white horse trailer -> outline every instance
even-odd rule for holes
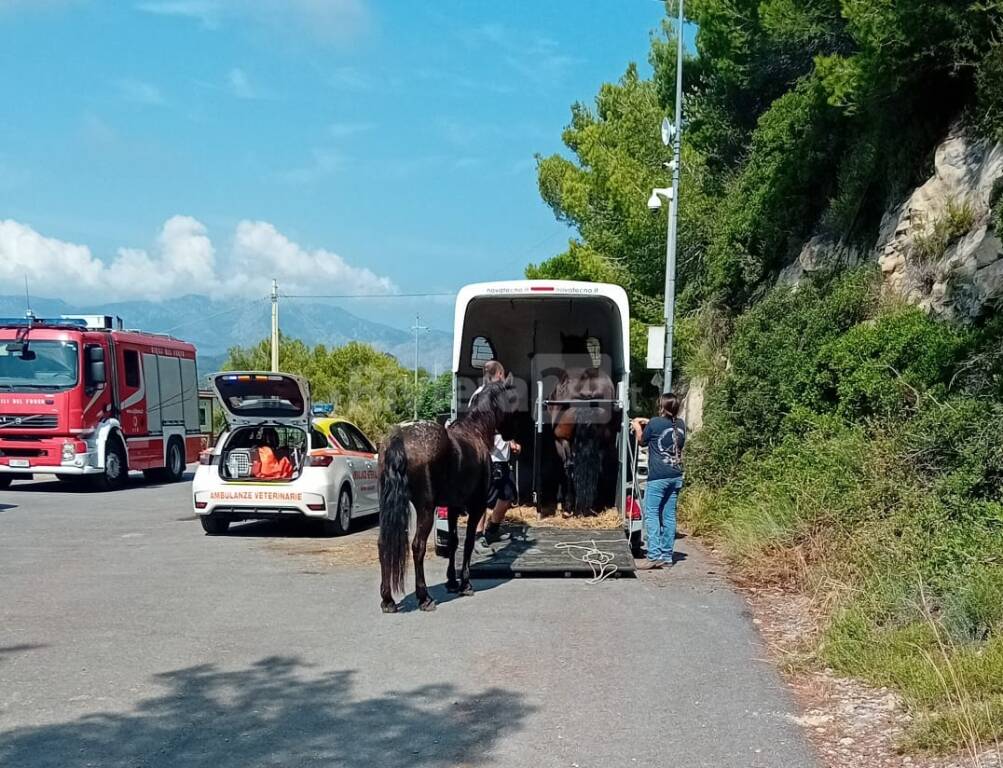
[[[590,404],[604,406],[615,421],[615,455],[610,465],[610,499],[623,516],[624,532],[634,546],[639,546],[642,527],[637,505],[627,503],[630,470],[628,458],[630,367],[629,342],[629,308],[626,293],[618,285],[571,281],[521,280],[472,284],[461,289],[456,300],[454,325],[452,419],[464,412],[475,389],[482,383],[484,363],[494,358],[502,363],[518,384],[520,399],[516,438],[524,450],[513,460],[520,504],[546,505],[548,489],[554,487],[553,443],[546,439],[551,430],[546,407],[562,370],[594,366],[610,377],[616,389],[612,401]],[[437,519],[437,539],[446,536],[446,521]],[[567,352],[571,336],[581,348],[574,354]]]

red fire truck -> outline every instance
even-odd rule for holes
[[[204,439],[200,427],[195,347],[165,335],[123,329],[120,318],[100,316],[41,319],[30,316],[22,319],[0,319],[0,489],[9,486],[12,480],[53,473],[61,480],[86,480],[104,491],[123,486],[130,470],[142,470],[146,476],[170,483],[182,479],[186,463],[196,460]]]

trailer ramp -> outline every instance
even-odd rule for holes
[[[597,581],[635,575],[635,566],[628,542],[622,529],[582,529],[574,530],[541,526],[507,525],[502,529],[508,538],[493,545],[491,554],[474,553],[471,563],[471,575],[475,578],[564,577],[579,577]],[[461,557],[463,536],[461,527],[461,545],[457,557],[458,565]]]

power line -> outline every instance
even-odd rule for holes
[[[239,303],[235,305],[206,317],[199,316],[193,317],[179,324],[160,332],[160,333],[169,334],[177,329],[196,322],[205,322],[247,307],[248,305],[243,303]],[[269,300],[269,297],[261,297],[249,300],[251,305]]]
[[[299,299],[344,299],[369,298],[390,299],[413,298],[444,297],[456,296],[457,291],[438,292],[411,293],[379,294],[332,294],[328,295],[312,294],[287,294],[283,293],[279,294],[280,298]]]

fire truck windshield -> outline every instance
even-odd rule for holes
[[[75,342],[57,341],[36,341],[28,339],[28,353],[15,349],[8,349],[9,341],[0,340],[0,389],[11,391],[59,390],[70,388],[77,384],[79,373],[79,361],[78,346]]]

